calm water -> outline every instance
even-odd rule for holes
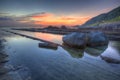
[[[59,48],[55,50],[42,48],[38,47],[38,43],[42,43],[42,42],[35,40],[34,40],[19,36],[13,36],[15,37],[10,37],[6,38],[7,40],[6,45],[6,51],[9,55],[10,56],[9,59],[10,59],[9,63],[14,64],[12,65],[17,66],[21,65],[26,67],[29,68],[31,75],[33,80],[89,80],[116,80],[120,79],[120,64],[111,64],[106,62],[99,57],[99,55],[101,55],[114,58],[116,59],[120,59],[120,42],[112,41],[110,41],[108,46],[101,47],[97,48],[87,48],[84,50],[78,50],[68,49],[70,48],[65,49],[61,47],[57,47]],[[39,38],[47,40],[54,41],[61,44],[63,42],[61,41],[62,35],[57,35],[44,33],[40,33],[34,32],[34,34],[31,32],[24,32],[24,34],[30,35]]]

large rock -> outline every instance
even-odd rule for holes
[[[77,32],[72,32],[74,33],[71,33],[67,35],[62,38],[65,45],[69,46],[70,47],[80,48],[84,48],[86,45],[86,34]]]
[[[96,31],[98,32],[92,32],[88,33],[87,38],[88,36],[88,44],[87,42],[88,46],[94,46],[92,47],[96,46],[100,46],[107,45],[109,41],[106,35],[102,32]]]
[[[62,38],[64,43],[64,45],[66,45],[70,47],[79,48],[84,48],[86,46],[93,46],[91,47],[102,46],[107,45],[109,41],[107,37],[104,33],[97,31],[97,32],[83,33],[78,32],[74,32],[70,34],[66,35]]]

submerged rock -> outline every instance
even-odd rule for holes
[[[53,43],[39,43],[39,47],[44,48],[57,49],[58,47],[58,45]]]
[[[88,33],[87,38],[88,36],[88,42],[87,40],[88,44],[87,42],[88,46],[100,46],[107,45],[109,41],[108,40],[107,36],[102,32],[96,31],[98,32],[92,32]]]
[[[70,47],[81,48],[85,48],[86,44],[86,34],[77,32],[73,32],[73,33],[67,35],[62,38],[63,41],[65,45],[69,46]]]
[[[101,59],[109,63],[111,63],[120,64],[120,60],[108,57],[100,55]]]

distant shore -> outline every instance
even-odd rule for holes
[[[101,29],[97,28],[88,28],[74,29],[48,29],[34,28],[23,28],[17,29],[13,28],[13,30],[19,30],[24,31],[37,32],[50,33],[55,34],[59,34],[64,35],[68,34],[72,32],[78,32],[87,33],[93,31],[99,31],[103,32],[108,36],[110,40],[114,40],[119,41],[120,39],[120,32],[119,31],[120,29],[103,29],[99,28]]]

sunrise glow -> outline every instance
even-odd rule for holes
[[[30,15],[30,20],[34,21],[34,24],[36,24],[40,25],[38,24],[43,25],[56,25],[54,26],[66,25],[71,26],[84,24],[83,23],[90,19],[90,17],[84,17],[70,16],[55,16],[54,14],[50,13],[41,13],[43,14],[39,14],[31,16]]]

